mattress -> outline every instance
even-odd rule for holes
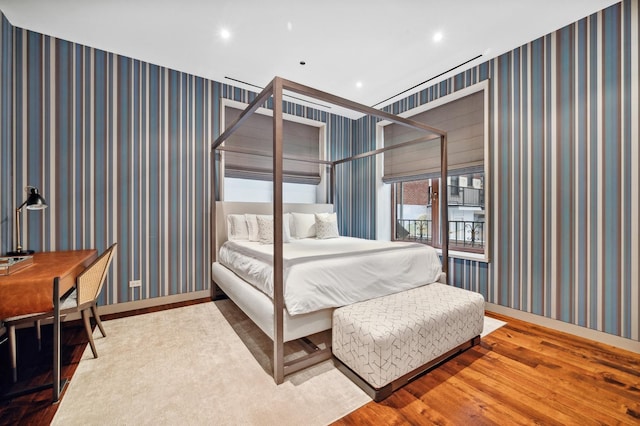
[[[440,258],[432,247],[417,243],[379,241],[345,237],[326,239],[307,238],[295,240],[283,245],[283,273],[285,306],[290,315],[304,314],[324,309],[338,307],[407,290],[438,281],[441,270]],[[273,245],[247,241],[226,241],[221,248],[218,261],[269,297],[273,297]]]
[[[216,261],[212,266],[212,276],[215,282],[234,303],[271,339],[274,340],[274,307],[271,299],[263,293]],[[291,341],[332,328],[332,315],[333,309],[326,309],[306,314],[292,316],[284,309],[282,334],[284,342]]]

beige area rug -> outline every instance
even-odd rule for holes
[[[94,360],[88,347],[62,400],[53,422],[59,425],[113,424],[126,425],[157,424],[276,425],[324,425],[340,418],[370,401],[367,395],[335,368],[330,360],[288,377],[282,385],[277,386],[271,375],[271,342],[230,300],[202,304],[104,322],[107,338],[102,338],[98,330],[94,335],[99,358]],[[290,355],[298,350],[295,343],[286,345],[285,354]]]
[[[332,361],[327,361],[287,377],[282,385],[276,386],[271,375],[272,342],[230,300],[225,300],[103,322],[108,338],[102,338],[98,330],[94,336],[100,358],[94,359],[88,346],[71,381],[53,421],[54,425],[118,424],[123,425],[159,424],[274,425],[325,425],[344,416],[372,400],[367,395],[335,368]],[[286,359],[293,358],[305,353],[296,342],[285,344]],[[483,336],[502,326],[504,322],[486,316]],[[310,337],[321,348],[330,341],[330,333],[326,332]]]

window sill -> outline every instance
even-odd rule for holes
[[[469,260],[482,262],[489,263],[488,256],[485,254],[466,252],[451,250],[448,251],[448,256],[451,258]],[[442,255],[442,249],[435,249],[439,255]]]

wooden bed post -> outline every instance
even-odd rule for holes
[[[284,382],[284,351],[283,320],[284,315],[283,266],[283,193],[282,189],[283,179],[283,114],[282,97],[283,87],[281,79],[276,77],[273,81],[273,198],[274,236],[273,281],[274,321],[273,356],[274,379],[277,385]]]
[[[217,262],[216,241],[217,232],[216,227],[216,199],[215,195],[216,193],[215,189],[217,180],[215,176],[215,162],[216,150],[212,149],[211,152],[211,170],[214,177],[210,183],[211,185],[210,198],[211,208],[210,225],[211,231],[209,235],[211,242],[210,246],[212,262]],[[213,281],[211,274],[211,267],[208,267],[209,271],[210,295],[211,299],[214,300],[216,296],[216,285]]]
[[[449,262],[448,253],[449,238],[448,219],[448,184],[447,180],[448,170],[447,135],[441,135],[441,185],[445,188],[440,187],[440,212],[441,216],[440,224],[442,251],[442,269],[446,276],[446,282],[448,285],[450,281],[448,271]]]
[[[330,171],[330,193],[329,202],[334,205],[334,210],[335,208],[335,197],[336,193],[335,180],[335,164],[331,164]]]
[[[335,168],[337,164],[377,155],[391,149],[395,149],[433,140],[440,137],[442,170],[441,177],[445,186],[447,178],[447,141],[445,132],[431,126],[376,109],[315,89],[277,77],[275,77],[258,95],[239,116],[212,144],[213,151],[211,169],[215,171],[215,152],[224,150],[235,151],[221,146],[246,120],[272,97],[273,101],[273,204],[274,234],[273,257],[273,305],[274,309],[273,356],[273,374],[276,384],[283,384],[285,375],[292,373],[332,357],[331,348],[315,349],[312,354],[284,363],[284,304],[283,269],[283,162],[285,158],[283,154],[283,94],[284,90],[313,98],[320,99],[346,108],[428,133],[428,135],[417,139],[377,149],[337,160],[319,162],[331,166],[330,177],[330,198],[335,209],[336,195],[336,175]],[[442,208],[441,217],[443,272],[448,272],[448,218],[447,193],[446,189],[441,202]],[[216,228],[215,181],[211,193],[212,193],[212,259],[216,261],[216,236],[218,231]],[[262,153],[248,152],[249,154],[262,155]],[[237,152],[247,152],[238,148]],[[310,161],[298,158],[299,161]]]

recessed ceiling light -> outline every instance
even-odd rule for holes
[[[433,41],[436,42],[440,42],[443,38],[443,33],[441,32],[436,32],[433,37]]]
[[[287,29],[290,31],[292,31],[293,25],[292,27],[292,22],[287,22]]]
[[[224,28],[220,30],[220,37],[225,40],[229,39],[231,36],[231,34],[229,30],[225,28]]]
[[[361,81],[357,81],[356,83],[356,87],[358,88],[362,88],[363,84]]]

